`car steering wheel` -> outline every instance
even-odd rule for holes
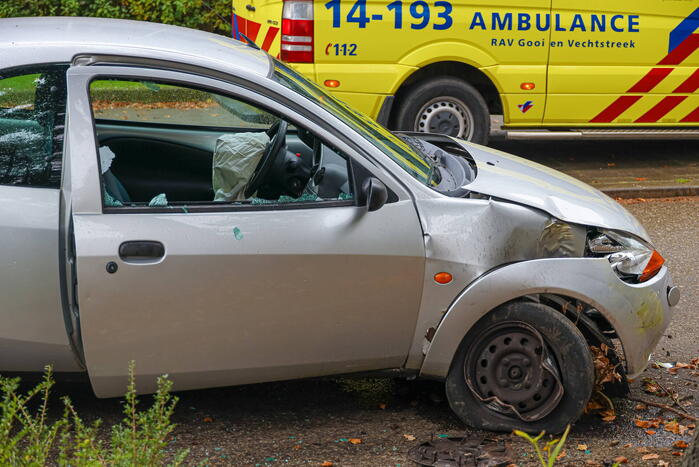
[[[277,158],[285,156],[285,151],[281,151],[285,145],[288,126],[287,122],[281,119],[265,132],[271,137],[270,142],[267,146],[264,153],[253,174],[245,187],[244,194],[246,198],[250,198],[261,187],[263,182],[267,177]]]

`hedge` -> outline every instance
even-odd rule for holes
[[[0,0],[0,17],[41,16],[85,16],[140,20],[178,25],[227,35],[231,34],[230,16],[231,12],[231,0]]]

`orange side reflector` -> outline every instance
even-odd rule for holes
[[[656,251],[653,251],[650,259],[643,272],[639,277],[639,282],[644,282],[652,278],[659,272],[665,261],[663,257]]]
[[[441,272],[434,275],[434,279],[436,283],[443,284],[447,284],[451,282],[453,278],[451,274],[446,272]]]
[[[337,80],[325,80],[324,83],[325,86],[328,87],[332,88],[336,88],[340,86],[340,82]]]
[[[520,84],[520,88],[523,90],[531,90],[535,89],[535,83],[531,82],[524,82]]]

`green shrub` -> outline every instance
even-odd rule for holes
[[[53,465],[77,467],[108,467],[181,465],[188,454],[187,450],[180,451],[171,456],[167,454],[168,439],[175,426],[170,420],[178,399],[170,395],[172,384],[166,377],[160,377],[152,405],[144,410],[139,410],[134,375],[134,363],[129,366],[129,381],[123,407],[124,419],[112,427],[108,441],[99,438],[101,421],[86,424],[67,397],[63,398],[64,408],[62,415],[50,422],[48,414],[50,391],[54,383],[50,368],[46,370],[43,380],[24,395],[19,393],[19,379],[0,378],[2,397],[0,404],[0,464],[21,467]]]
[[[140,20],[178,25],[226,35],[230,35],[231,31],[230,21],[231,9],[231,0],[0,0],[0,17],[41,16],[85,16]]]
[[[527,440],[534,448],[537,457],[543,467],[553,467],[565,443],[570,430],[570,425],[568,425],[565,430],[560,439],[554,439],[546,443],[542,449],[539,445],[539,442],[546,432],[542,431],[537,437],[532,437],[528,434],[519,430],[515,430],[514,434]]]

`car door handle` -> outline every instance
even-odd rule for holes
[[[150,262],[161,259],[165,254],[165,248],[163,244],[157,241],[129,241],[122,243],[119,247],[119,257],[126,262]]]

